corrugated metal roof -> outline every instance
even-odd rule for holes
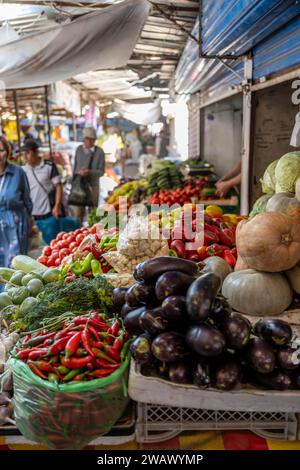
[[[153,86],[159,95],[160,88],[164,93],[173,75],[178,61],[188,38],[188,33],[193,29],[200,2],[192,0],[150,0],[152,7],[149,17],[145,24],[138,42],[128,63],[127,72],[135,73],[135,81],[149,79],[145,82],[146,90],[142,88],[142,84],[132,87],[128,76],[124,77],[124,70],[116,71],[119,76],[119,94],[116,81],[114,88],[109,88],[109,84],[105,82],[105,73],[99,72],[91,77],[90,73],[82,74],[78,77],[74,77],[73,83],[83,84],[83,89],[87,88],[95,95],[108,96],[110,89],[113,95],[127,99],[132,99],[150,96]],[[9,0],[0,5],[0,22],[7,21],[21,34],[28,34],[40,31],[57,23],[62,23],[99,8],[103,8],[125,0],[81,0],[78,4],[73,0],[62,0],[57,3],[45,0],[19,0],[17,4]]]

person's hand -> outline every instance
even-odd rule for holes
[[[55,218],[59,218],[59,217],[61,214],[61,208],[57,206],[54,206],[52,210],[52,214]]]
[[[226,195],[231,188],[232,186],[230,182],[228,181],[218,181],[216,184],[216,194],[221,197],[227,196]]]
[[[89,176],[90,174],[90,170],[88,169],[81,169],[79,173],[80,175],[86,177],[84,176]]]

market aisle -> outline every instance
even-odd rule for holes
[[[137,444],[134,440],[124,444],[116,446],[106,446],[102,445],[92,446],[88,446],[83,450],[139,450],[231,450],[300,450],[300,441],[287,441],[267,440],[247,431],[203,431],[199,432],[194,432],[184,433],[180,436],[161,443],[151,444]],[[5,437],[0,437],[0,451],[7,450],[48,450],[46,447],[37,445],[15,444],[7,444]]]

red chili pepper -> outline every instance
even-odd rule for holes
[[[27,347],[28,346],[32,347],[35,346],[42,344],[44,341],[50,338],[54,338],[54,337],[56,333],[54,332],[39,336],[36,336],[28,340],[27,342],[23,341],[22,345]]]
[[[40,357],[42,357],[46,356],[50,354],[50,349],[48,348],[35,348],[29,353],[28,358],[30,360],[34,360]]]
[[[28,365],[32,372],[36,375],[43,379],[47,379],[47,376],[40,371],[33,363],[29,362]]]
[[[219,239],[219,236],[218,236],[213,232],[206,230],[204,233],[204,243],[205,245],[209,245],[214,243],[218,243]]]
[[[120,363],[116,363],[112,364],[113,363],[108,363],[108,362],[102,359],[95,358],[94,361],[95,365],[99,368],[115,369],[119,368],[121,364]]]
[[[100,341],[100,339],[98,333],[94,327],[92,325],[88,324],[88,329],[91,334],[99,341]]]
[[[98,349],[102,349],[104,348],[104,344],[100,342],[96,341],[91,341],[91,346]]]
[[[122,332],[114,341],[112,346],[115,351],[119,353],[121,350],[124,343],[124,332]]]
[[[31,334],[27,334],[24,339],[22,344],[25,345],[27,341],[31,338]]]
[[[102,378],[107,376],[111,374],[112,372],[112,370],[110,369],[97,369],[95,370],[88,375],[90,375],[97,378]]]
[[[75,352],[74,356],[75,355],[77,357],[85,357],[89,354],[88,353],[84,348],[78,348]]]
[[[73,355],[77,349],[80,343],[81,339],[81,333],[80,331],[76,333],[68,340],[68,341],[65,347],[66,357],[67,358]]]
[[[105,353],[110,357],[116,362],[120,362],[120,356],[118,352],[112,347],[114,346],[106,346],[104,349]]]
[[[88,362],[90,363],[86,364],[86,366],[89,370],[93,370],[94,368],[94,366],[92,362]]]
[[[105,316],[101,316],[97,311],[92,311],[89,318],[92,320],[94,320],[100,323],[104,322],[105,324],[106,322],[106,318]]]
[[[56,355],[54,356],[50,359],[50,363],[53,364],[54,364],[58,363],[59,359],[59,357],[60,356]]]
[[[118,320],[115,320],[111,327],[108,330],[108,334],[110,334],[114,336],[117,336],[120,328],[120,324]]]
[[[90,336],[89,332],[87,328],[85,328],[81,333],[81,338],[83,346],[88,352],[91,356],[94,356],[94,354],[91,347],[90,342]]]
[[[54,343],[50,348],[51,355],[55,355],[59,353],[64,350],[67,343],[69,339],[69,337],[63,337]]]
[[[82,358],[80,358],[72,357],[68,359],[67,359],[64,357],[61,358],[61,364],[71,369],[75,369],[83,367],[92,361],[93,357],[90,355]]]
[[[29,349],[24,349],[19,351],[17,354],[18,359],[19,359],[23,360],[28,358],[29,353],[32,352],[32,348],[27,348]]]
[[[49,362],[42,360],[33,362],[29,360],[28,362],[28,366],[31,362],[32,363],[41,371],[46,372],[52,372],[54,371],[54,367]]]
[[[229,250],[225,250],[223,256],[224,260],[232,267],[234,267],[236,263],[236,259],[233,255]]]
[[[111,357],[109,355],[102,351],[97,349],[98,348],[93,348],[94,356],[97,358],[102,359],[110,363],[114,363],[113,364],[121,361],[116,361]]]

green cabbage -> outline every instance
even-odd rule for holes
[[[269,164],[264,173],[263,177],[260,181],[262,185],[262,189],[263,193],[267,194],[274,193],[276,184],[275,177],[275,170],[279,159],[276,160]]]
[[[275,170],[276,188],[275,186],[276,193],[286,192],[295,193],[295,183],[297,179],[300,175],[300,152],[291,152],[284,155],[280,158]]]
[[[272,197],[274,193],[270,194],[265,194],[255,201],[252,210],[249,215],[251,218],[256,216],[257,215],[266,211],[266,208],[268,200]]]

